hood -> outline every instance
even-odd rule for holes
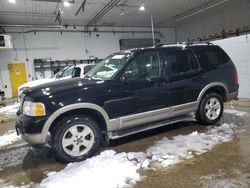
[[[21,86],[18,87],[19,91],[21,88],[29,88],[37,86],[42,84],[49,83],[57,80],[54,78],[45,78],[47,79],[42,79],[31,81],[21,85]]]
[[[76,95],[78,90],[80,93],[80,89],[82,91],[86,90],[91,87],[98,85],[100,85],[106,81],[104,81],[99,79],[83,78],[71,78],[73,79],[59,80],[55,82],[52,82],[44,84],[34,87],[27,89],[24,93],[30,97],[33,98],[40,98],[46,96],[62,94],[62,95],[66,93],[68,94],[73,92],[74,95]]]

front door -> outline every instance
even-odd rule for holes
[[[120,81],[117,85],[113,87],[112,91],[112,95],[121,96],[107,103],[106,105],[107,110],[112,118],[120,117],[139,113],[158,109],[166,107],[167,101],[167,93],[168,91],[166,87],[167,85],[166,79],[162,76],[162,68],[158,52],[152,51],[147,51],[149,52],[144,52],[136,56],[130,63],[124,73],[131,72],[135,74],[135,79],[130,81]]]
[[[23,63],[19,63],[17,64],[8,64],[8,66],[10,77],[11,84],[12,90],[12,97],[17,97],[18,95],[18,91],[17,91],[19,86],[27,82],[26,75],[26,71],[25,64]]]

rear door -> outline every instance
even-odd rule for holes
[[[185,48],[186,49],[180,48],[170,48],[161,52],[161,56],[166,72],[165,74],[168,81],[168,106],[174,106],[196,101],[199,94],[200,88],[200,80],[205,79],[201,73],[201,70],[197,60],[192,50]]]

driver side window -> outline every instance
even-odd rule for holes
[[[157,52],[145,52],[147,53],[143,53],[135,57],[133,60],[127,68],[126,72],[129,71],[133,72],[137,77],[137,80],[149,79],[160,76],[160,64],[159,57]]]

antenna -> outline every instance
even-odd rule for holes
[[[151,16],[151,22],[152,32],[153,46],[155,46],[155,42],[154,29],[154,23],[152,13]]]

